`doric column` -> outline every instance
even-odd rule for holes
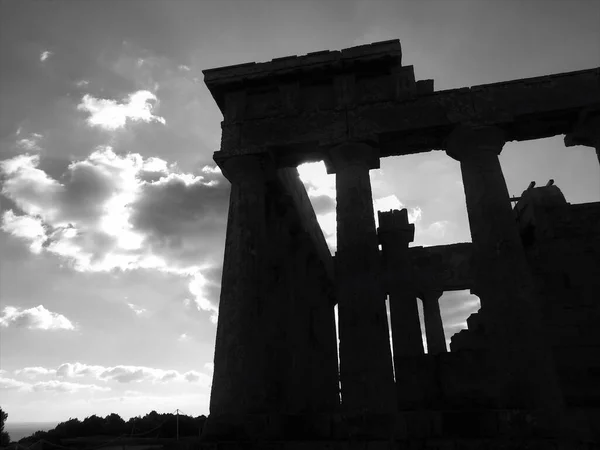
[[[414,239],[414,224],[408,224],[407,209],[378,213],[379,221],[378,237],[382,247],[382,253],[384,268],[384,277],[383,284],[389,295],[394,360],[397,377],[402,368],[402,358],[424,354],[421,327],[418,313],[417,298],[415,290],[412,267],[409,257],[408,246]]]
[[[268,379],[266,372],[268,357],[263,326],[261,322],[264,297],[262,286],[267,254],[266,215],[265,207],[266,193],[266,182],[264,161],[255,156],[236,156],[220,164],[224,174],[231,183],[231,187],[220,300],[214,360],[214,372],[210,403],[210,415],[259,413],[268,411]]]
[[[460,126],[451,133],[447,140],[447,154],[460,162],[473,247],[475,274],[475,288],[486,311],[486,329],[489,333],[493,353],[491,355],[499,377],[497,381],[499,408],[509,406],[557,409],[562,405],[562,398],[551,353],[542,324],[540,314],[533,296],[533,283],[511,206],[508,191],[498,157],[505,142],[503,131],[493,127],[476,127]]]
[[[378,283],[379,257],[369,170],[379,167],[379,156],[377,150],[365,144],[355,143],[346,143],[331,149],[329,153],[329,171],[336,173],[337,204],[336,208],[337,218],[336,293],[339,304],[340,365],[343,406],[345,410],[369,412],[389,412],[395,409],[395,396],[392,364],[384,294]]]
[[[430,289],[424,291],[421,295],[423,300],[424,320],[426,335],[428,354],[437,354],[447,352],[446,342],[439,304],[439,299],[444,292],[441,290],[434,290]]]
[[[600,111],[593,112],[587,111],[580,118],[573,128],[572,132],[567,134],[564,139],[565,145],[568,147],[578,145],[594,147],[600,164]]]

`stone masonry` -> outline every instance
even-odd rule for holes
[[[600,68],[435,92],[432,80],[415,80],[413,66],[404,66],[398,39],[344,49],[205,70],[205,82],[223,115],[221,148],[213,156],[231,185],[209,417],[202,437],[212,449],[245,441],[248,447],[288,448],[292,441],[305,441],[308,448],[329,448],[332,441],[344,448],[359,439],[367,448],[391,448],[392,443],[423,449],[431,439],[441,448],[462,449],[459,440],[489,439],[483,448],[501,448],[503,440],[510,439],[519,448],[531,448],[537,438],[576,449],[600,440],[600,386],[597,295],[600,277],[600,203],[569,206],[555,186],[526,190],[513,210],[498,157],[505,143],[565,134],[565,145],[587,145],[599,152]],[[415,235],[406,211],[379,212],[379,229],[375,225],[369,170],[378,168],[381,158],[441,149],[460,163],[472,242],[432,247],[409,247]],[[320,159],[336,177],[337,252],[331,256],[295,166]],[[439,302],[445,290],[469,289],[481,299],[481,310],[468,319],[468,329],[454,335],[448,352]],[[424,353],[417,305],[422,300],[428,353]],[[337,304],[339,316],[339,370],[334,311]],[[391,330],[387,330],[386,297],[389,301]]]

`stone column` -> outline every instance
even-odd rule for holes
[[[347,411],[378,412],[392,412],[395,408],[395,391],[384,294],[379,285],[379,254],[369,173],[370,169],[379,167],[379,156],[377,150],[365,144],[355,143],[346,143],[329,150],[329,171],[336,174],[337,206],[336,294],[339,304],[340,364],[343,408]]]
[[[517,228],[516,220],[511,207],[508,191],[498,157],[506,140],[502,130],[492,127],[474,127],[460,126],[451,133],[447,140],[447,154],[460,162],[473,246],[473,261],[475,269],[475,289],[486,312],[486,329],[489,333],[494,367],[497,375],[498,407],[508,407],[543,408],[549,410],[558,410],[562,405],[562,397],[550,348],[546,339],[539,311],[533,295],[533,282]]]
[[[214,360],[214,372],[210,403],[211,416],[226,414],[243,414],[267,412],[268,384],[267,370],[268,350],[264,336],[264,325],[261,321],[264,296],[262,287],[267,255],[266,213],[265,209],[266,191],[266,178],[262,160],[255,156],[235,156],[220,164],[224,174],[231,183],[231,189],[226,236],[224,260]]]
[[[596,111],[595,113],[589,112],[582,116],[578,122],[573,128],[573,131],[565,136],[564,141],[567,147],[578,145],[589,146],[595,148],[595,149],[599,163],[600,163],[600,112]]]
[[[439,299],[444,292],[441,290],[426,290],[421,294],[423,302],[425,330],[428,350],[428,354],[433,354],[433,355],[447,352],[446,342],[439,304]]]

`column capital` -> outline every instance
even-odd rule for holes
[[[499,155],[506,141],[506,137],[504,131],[498,127],[490,126],[459,125],[446,137],[446,151],[448,155],[454,159],[462,162],[474,159],[478,159],[485,155]]]
[[[269,172],[274,171],[274,165],[267,155],[241,155],[224,158],[214,158],[221,169],[224,176],[232,183],[265,183]]]
[[[578,145],[589,146],[598,149],[600,148],[600,111],[584,111],[580,116],[577,122],[575,123],[571,132],[566,134],[564,140],[565,146],[569,147]]]
[[[340,170],[350,166],[362,166],[369,170],[380,168],[380,162],[379,149],[373,146],[363,142],[348,141],[330,148],[327,152],[327,157],[325,162],[328,174],[336,173]]]

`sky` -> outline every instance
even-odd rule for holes
[[[151,411],[208,414],[229,186],[211,158],[220,141],[220,113],[203,82],[202,69],[335,49],[390,39],[401,39],[404,65],[414,65],[417,79],[433,79],[438,90],[600,67],[600,3],[595,0],[474,0],[353,0],[135,1],[1,1],[0,13],[0,405],[9,415],[8,422],[65,420],[115,412],[126,418]],[[407,208],[416,228],[415,245],[435,245],[470,241],[459,164],[438,150],[424,154],[384,159],[371,176],[375,209]],[[500,157],[510,194],[519,196],[531,180],[543,185],[552,177],[571,203],[600,201],[600,170],[594,149],[580,146],[566,148],[559,137],[506,145]],[[332,252],[335,248],[335,181],[319,162],[299,168]],[[440,300],[447,338],[466,326],[465,319],[479,308],[479,300],[467,292],[446,293]]]

